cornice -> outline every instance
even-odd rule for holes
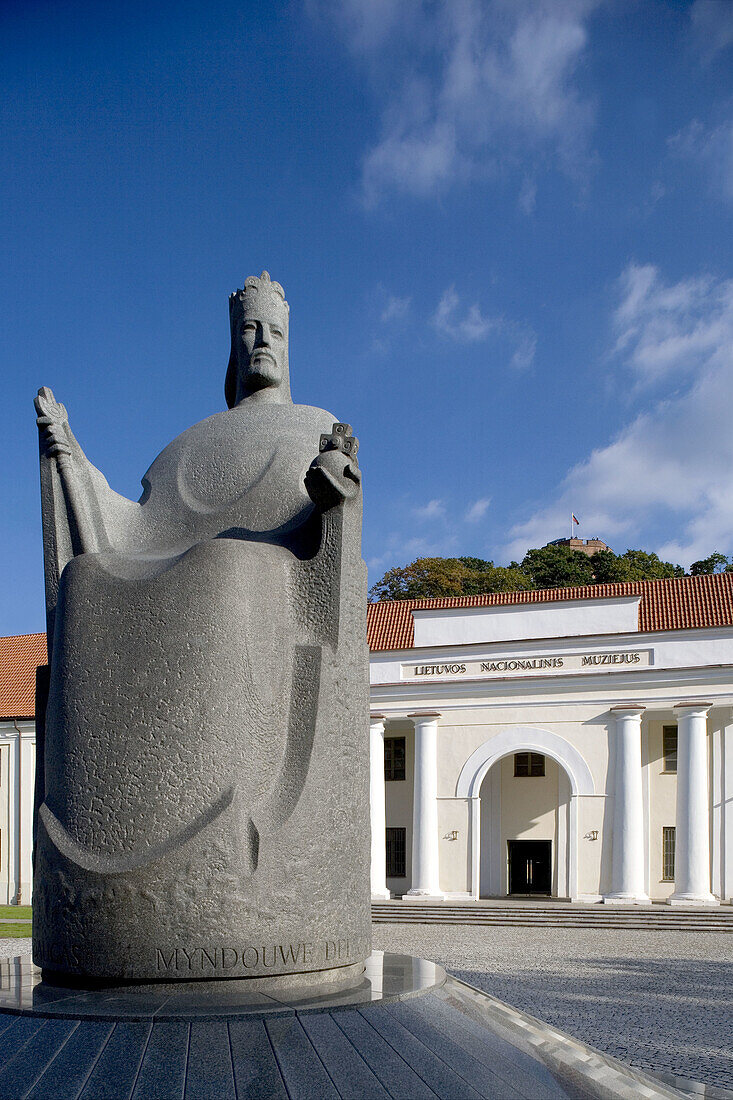
[[[435,706],[445,710],[513,705],[552,706],[618,704],[620,694],[627,698],[643,698],[650,692],[669,692],[669,699],[656,697],[647,701],[646,706],[671,708],[687,694],[712,697],[714,706],[733,706],[733,665],[705,665],[678,670],[659,669],[654,667],[630,672],[626,669],[568,674],[557,673],[550,677],[526,676],[488,677],[483,679],[457,680],[430,683],[403,681],[372,685],[370,691],[372,705],[382,708],[399,700],[403,707]]]

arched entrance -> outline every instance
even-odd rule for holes
[[[543,859],[549,859],[550,894],[575,898],[578,892],[578,796],[595,794],[592,775],[580,753],[565,739],[549,731],[532,727],[512,727],[504,730],[476,749],[461,770],[456,791],[457,797],[471,798],[471,846],[472,892],[474,898],[487,894],[503,896],[517,883],[516,873],[527,859],[537,859],[531,871],[534,886]],[[545,757],[545,776],[514,776],[514,758],[520,752]],[[512,849],[510,842],[550,842],[550,848]],[[509,882],[512,858],[515,864],[514,882]]]
[[[519,748],[493,764],[484,777],[480,787],[480,854],[479,893],[482,897],[516,895],[541,896],[569,896],[567,849],[568,817],[571,788],[567,773],[553,758],[541,753]]]

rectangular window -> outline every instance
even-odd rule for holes
[[[676,725],[665,725],[663,728],[663,744],[664,772],[669,773],[677,773],[677,751],[678,737]]]
[[[666,882],[674,882],[675,856],[675,827],[663,827],[662,832],[662,880]]]
[[[405,772],[406,764],[405,737],[385,737],[384,741],[385,759],[385,781],[405,780],[406,776]]]
[[[545,755],[536,753],[518,753],[514,755],[514,777],[545,777]]]
[[[406,877],[406,829],[402,827],[387,827],[386,832],[386,873],[387,877],[397,878]]]

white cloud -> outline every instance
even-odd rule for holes
[[[459,303],[459,299],[454,285],[445,290],[442,296],[432,320],[433,325],[444,334],[448,334],[451,330],[451,323],[457,307]]]
[[[537,338],[532,334],[527,334],[520,337],[518,345],[511,359],[510,363],[511,367],[517,370],[524,370],[529,368],[533,363],[536,350]]]
[[[393,120],[387,127],[387,132],[381,142],[365,156],[363,172],[364,195],[368,205],[374,205],[385,183],[391,183],[417,196],[425,197],[465,171],[457,145],[454,127],[448,124],[435,122],[427,118],[428,111],[421,98],[421,88],[416,85],[407,90],[399,109],[391,112]]]
[[[466,342],[475,342],[485,339],[493,329],[497,328],[501,323],[500,319],[483,316],[477,303],[467,309],[462,317],[457,316],[460,304],[460,299],[453,285],[446,289],[441,298],[432,320],[434,327],[443,335],[458,338]]]
[[[733,120],[727,120],[717,126],[707,128],[698,120],[693,120],[690,124],[669,138],[668,143],[673,152],[682,157],[689,160],[706,173],[717,190],[721,191],[727,200],[733,201]],[[733,3],[730,7],[733,13]]]
[[[525,177],[521,186],[518,198],[518,204],[521,211],[529,217],[534,211],[536,206],[537,183],[529,177]]]
[[[411,302],[410,296],[402,298],[389,294],[381,313],[381,321],[384,323],[402,319],[407,315]]]
[[[507,339],[514,347],[509,364],[516,369],[525,369],[533,363],[536,347],[536,335],[521,326],[500,316],[487,316],[483,314],[478,304],[474,303],[467,308],[463,305],[454,285],[450,285],[443,293],[432,318],[432,325],[442,336],[467,343],[476,343],[488,338],[492,333]]]
[[[445,514],[445,507],[442,501],[438,499],[432,499],[426,505],[413,508],[413,515],[417,518],[427,520],[442,518]]]
[[[640,383],[646,384],[672,374],[697,371],[731,331],[733,320],[728,284],[717,283],[709,276],[690,278],[668,287],[662,282],[656,266],[631,263],[618,281],[622,299],[615,312],[614,320],[618,335],[616,350],[625,354]]]
[[[695,0],[690,10],[690,18],[697,43],[705,59],[709,61],[717,54],[733,43],[733,4],[728,0]]]
[[[370,573],[369,582],[371,586],[388,568],[395,566],[402,567],[419,558],[428,557],[448,557],[456,554],[458,541],[455,534],[447,534],[437,539],[433,538],[413,537],[405,538],[402,533],[393,532],[387,535],[383,543],[384,551],[380,556],[369,559],[368,564]]]
[[[667,189],[663,183],[659,180],[655,180],[650,184],[646,195],[641,196],[639,203],[629,208],[633,213],[643,218],[649,217],[655,210],[657,206],[667,195]]]
[[[640,532],[656,523],[675,533],[659,546],[644,546],[685,565],[717,549],[729,553],[733,548],[733,444],[733,281],[723,282],[706,275],[666,285],[653,265],[629,265],[619,281],[621,299],[614,314],[623,369],[647,382],[650,372],[659,381],[664,375],[677,386],[655,400],[607,445],[596,450],[568,473],[550,504],[513,529],[511,542],[504,549],[509,557],[520,557],[529,546],[537,546],[564,534],[571,510],[583,516],[583,534],[604,537],[618,551],[639,543]]]
[[[656,180],[651,184],[649,202],[652,207],[656,205],[666,194],[666,189],[664,185],[661,181]]]
[[[354,52],[369,52],[381,47],[384,42],[394,33],[396,25],[411,7],[416,7],[412,0],[332,0],[322,3],[310,1],[307,5],[313,15],[322,14],[341,23],[350,45]],[[399,10],[404,6],[405,12]]]
[[[317,7],[339,25],[352,52],[364,62],[382,104],[382,135],[364,157],[363,184],[366,201],[374,203],[391,187],[416,195],[430,195],[449,187],[455,180],[492,171],[496,166],[549,151],[567,173],[575,174],[587,168],[589,137],[593,122],[593,107],[578,90],[575,77],[588,43],[588,19],[601,0],[346,0],[318,5],[312,0],[311,9]],[[524,206],[533,204],[528,184]]]
[[[466,521],[470,523],[475,523],[481,520],[485,515],[491,503],[491,497],[477,499],[468,509],[465,516]]]

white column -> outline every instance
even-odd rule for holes
[[[384,714],[370,714],[370,807],[371,829],[371,900],[388,900],[391,895],[386,886],[386,820],[385,797],[384,744]]]
[[[690,701],[675,706],[678,716],[677,787],[675,848],[675,891],[668,900],[671,905],[715,905],[719,903],[710,890],[709,783],[708,778],[707,716],[711,703]]]
[[[726,724],[722,731],[723,745],[723,760],[722,767],[723,773],[722,800],[722,832],[721,841],[724,853],[724,859],[722,873],[721,898],[728,900],[733,905],[733,710],[729,710]]]
[[[24,904],[31,903],[32,883],[32,836],[35,769],[35,730],[33,726],[24,724],[19,737],[19,785],[20,793],[19,820],[21,824],[21,831],[19,839],[19,879],[18,902]]]
[[[0,839],[5,846],[7,854],[7,874],[8,878],[6,902],[12,905],[17,899],[18,884],[20,880],[19,851],[17,846],[19,810],[18,803],[18,785],[19,739],[15,730],[7,729],[2,732],[8,737],[5,747],[8,753],[8,764],[6,797],[7,801],[7,827]]]
[[[437,738],[439,713],[434,711],[422,711],[407,715],[415,722],[414,783],[412,850],[412,887],[404,897],[419,901],[444,899],[444,894],[440,891],[439,876],[438,813],[437,792]]]
[[[471,893],[473,900],[479,901],[480,896],[480,884],[481,878],[480,874],[481,862],[481,800],[479,796],[470,795],[471,848]]]
[[[637,704],[623,704],[611,708],[616,727],[616,761],[614,787],[614,814],[613,818],[611,891],[603,899],[606,904],[651,904],[645,888],[644,827],[641,752],[641,716],[646,708]]]

